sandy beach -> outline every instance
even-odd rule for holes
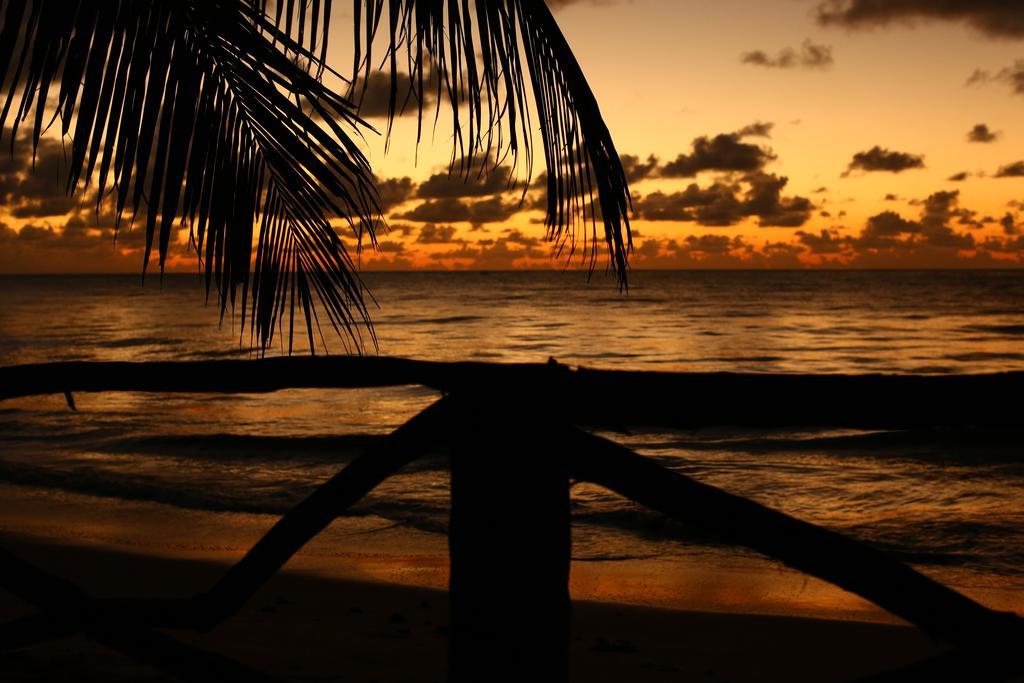
[[[572,655],[573,679],[581,681],[847,681],[889,666],[904,665],[939,650],[914,629],[887,625],[783,617],[686,612],[582,601],[575,604]],[[240,614],[207,635],[177,634],[185,640],[225,654],[285,680],[364,681],[444,681],[447,611],[444,591],[393,584],[322,578],[291,569],[272,580]],[[222,563],[169,559],[78,545],[60,545],[6,536],[2,543],[27,559],[75,580],[97,596],[162,594],[183,596],[203,589],[225,569]],[[78,637],[0,656],[5,681],[87,680],[164,680],[125,658]],[[4,619],[31,611],[6,594],[0,603]]]
[[[444,681],[447,619],[445,559],[434,545],[406,537],[407,555],[380,552],[395,539],[332,529],[326,538],[313,543],[255,596],[240,614],[206,635],[179,633],[180,638],[230,656],[285,680],[364,681]],[[744,613],[741,605],[690,596],[691,605],[712,605],[717,612],[657,608],[586,599],[575,602],[572,652],[573,681],[845,681],[893,666],[904,665],[939,651],[926,637],[910,627],[837,618],[828,619]],[[72,579],[95,596],[186,596],[206,589],[260,532],[259,524],[239,517],[183,511],[164,506],[106,501],[24,488],[6,487],[0,531],[2,546],[59,575]],[[77,637],[0,656],[4,681],[163,680],[160,676],[115,653]],[[625,569],[625,575],[579,562],[574,567],[574,594],[615,596],[615,588],[645,583],[638,569]],[[9,594],[1,594],[0,614],[5,619],[32,612]],[[361,552],[341,552],[332,534],[356,538]],[[648,581],[657,594],[659,577],[649,568]]]

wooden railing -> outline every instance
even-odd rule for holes
[[[173,639],[162,628],[208,631],[232,615],[309,540],[400,468],[441,444],[451,447],[451,468],[449,681],[567,680],[568,675],[570,536],[570,480],[590,481],[728,543],[749,548],[869,600],[949,646],[942,655],[901,671],[882,673],[870,680],[1002,680],[1024,670],[1024,620],[1014,614],[994,611],[859,542],[673,472],[592,430],[614,431],[639,426],[677,429],[707,426],[775,427],[804,425],[888,429],[1017,424],[1017,407],[1006,398],[1024,390],[1024,373],[959,376],[863,375],[771,375],[719,373],[650,373],[573,369],[552,361],[546,364],[439,363],[385,358],[284,358],[248,361],[123,363],[68,362],[0,368],[0,400],[40,394],[65,394],[72,408],[74,392],[112,391],[260,393],[292,388],[332,389],[422,385],[440,391],[440,399],[368,449],[286,515],[206,592],[187,599],[94,599],[79,588],[0,550],[0,586],[39,608],[39,613],[0,626],[0,649],[7,650],[78,633],[188,681],[271,680],[239,663]]]

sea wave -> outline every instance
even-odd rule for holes
[[[719,438],[701,439],[691,438],[641,439],[642,446],[645,451],[671,451],[767,453],[820,453],[835,456],[854,455],[867,458],[924,458],[932,461],[977,462],[1024,462],[1024,430],[1008,427],[1004,429],[976,428],[951,428],[865,432],[835,435],[788,436],[762,437],[724,436],[727,432],[720,432]]]

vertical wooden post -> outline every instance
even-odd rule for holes
[[[464,395],[455,400],[451,473],[452,504],[449,537],[451,565],[451,626],[449,656],[449,683],[509,682],[529,680],[566,681],[568,677],[568,653],[570,602],[568,587],[571,547],[568,459],[559,429],[542,416],[528,410],[525,397],[519,400]]]

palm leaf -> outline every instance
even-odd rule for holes
[[[1,0],[0,65],[6,99],[0,114],[0,134],[9,133],[12,150],[20,127],[28,124],[34,149],[52,121],[70,141],[68,192],[95,189],[96,205],[112,200],[119,227],[125,214],[145,225],[145,268],[155,247],[162,273],[176,225],[189,229],[192,243],[203,264],[208,298],[215,289],[222,314],[239,302],[254,341],[267,348],[286,319],[290,351],[297,312],[304,320],[311,350],[319,323],[315,308],[319,305],[332,326],[358,349],[363,341],[359,331],[367,318],[362,289],[347,252],[328,217],[345,216],[357,236],[372,235],[379,211],[368,164],[349,134],[362,124],[349,101],[322,85],[330,0],[280,0],[269,13],[264,0]]]
[[[452,171],[462,175],[485,172],[488,161],[523,158],[528,181],[533,171],[532,120],[539,126],[546,170],[548,236],[573,253],[582,238],[582,252],[592,269],[599,249],[598,221],[603,222],[603,236],[610,258],[609,264],[625,286],[628,254],[632,247],[629,222],[630,197],[625,174],[594,96],[575,57],[544,0],[354,0],[355,73],[363,73],[362,83],[367,83],[376,64],[372,50],[377,42],[385,43],[383,60],[392,82],[388,128],[408,98],[418,102],[421,128],[428,87],[434,89],[439,108],[446,101],[454,117]],[[398,91],[400,69],[408,70],[413,97]]]
[[[372,336],[361,286],[347,251],[328,218],[345,217],[360,243],[364,235],[373,241],[379,210],[368,164],[350,135],[362,125],[351,102],[322,85],[331,0],[246,0],[0,0],[0,92],[7,93],[0,115],[0,135],[9,134],[12,150],[20,127],[27,124],[34,149],[48,126],[59,121],[61,134],[70,139],[68,192],[94,189],[97,208],[112,200],[119,227],[125,214],[145,224],[145,268],[155,245],[162,273],[176,225],[187,228],[204,270],[208,299],[215,290],[222,315],[239,304],[254,341],[266,348],[287,321],[289,352],[298,314],[313,350],[320,320],[317,310],[358,349],[364,323]],[[356,68],[370,74],[371,52],[385,14],[388,18],[386,55],[392,80],[391,120],[398,106],[399,54],[404,55],[422,118],[427,87],[449,104],[455,120],[452,169],[468,175],[476,158],[485,165],[523,156],[528,176],[533,172],[532,117],[540,129],[545,161],[549,236],[572,253],[580,236],[593,269],[601,220],[612,267],[624,286],[630,241],[628,187],[614,145],[578,63],[543,0],[387,0],[355,0]]]

